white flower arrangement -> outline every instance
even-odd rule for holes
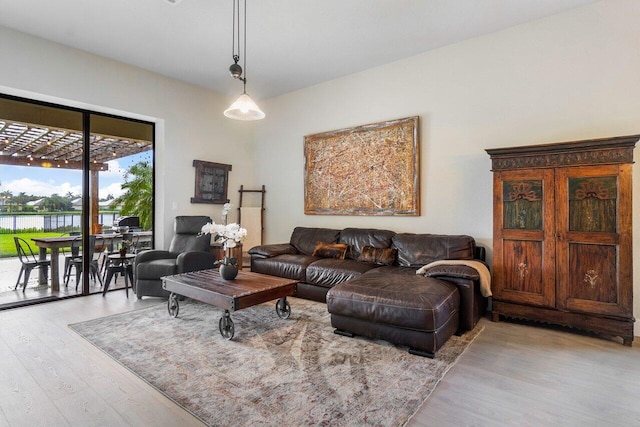
[[[225,251],[232,248],[236,247],[238,243],[241,243],[247,235],[247,229],[240,227],[238,223],[233,223],[226,225],[214,223],[216,222],[211,222],[204,225],[201,230],[201,234],[208,234],[215,235],[214,240],[215,243],[222,244]]]
[[[222,217],[224,224],[217,224],[214,222],[206,223],[201,229],[201,234],[207,234],[214,235],[213,242],[223,246],[225,254],[224,258],[221,260],[216,262],[216,264],[233,265],[237,265],[237,259],[227,255],[228,250],[235,247],[244,240],[247,234],[247,230],[236,223],[227,224],[227,216],[232,207],[232,203],[227,203],[223,204]]]

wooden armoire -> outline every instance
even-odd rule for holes
[[[492,317],[495,322],[501,316],[563,325],[604,335],[621,337],[625,345],[632,346],[634,328],[632,262],[632,176],[633,150],[640,135],[487,150],[492,160],[494,221],[493,236]]]

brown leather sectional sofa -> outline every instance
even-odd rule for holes
[[[484,260],[484,248],[478,247],[471,236],[398,233],[388,230],[349,228],[338,230],[333,229],[296,227],[288,243],[257,246],[250,250],[252,271],[292,279],[299,281],[296,296],[319,301],[326,302],[336,334],[357,335],[384,340],[409,347],[409,352],[432,357],[453,333],[463,333],[473,328],[484,313],[487,301],[480,293],[478,271],[465,265],[443,265],[432,268],[424,275],[416,275],[417,269],[435,260]]]

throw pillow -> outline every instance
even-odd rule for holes
[[[344,259],[348,248],[347,244],[332,243],[318,242],[314,250],[313,255],[317,257],[327,258]]]
[[[393,248],[377,248],[370,246],[363,246],[358,261],[378,264],[381,265],[391,265],[395,262],[397,254],[397,249]]]

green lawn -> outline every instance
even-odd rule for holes
[[[31,241],[31,238],[36,237],[56,237],[61,235],[61,233],[53,232],[55,233],[47,232],[34,232],[30,233],[10,234],[0,234],[0,258],[7,257],[13,257],[17,256],[17,253],[14,241],[14,236],[20,237],[27,241],[37,256],[39,250],[35,243]]]

